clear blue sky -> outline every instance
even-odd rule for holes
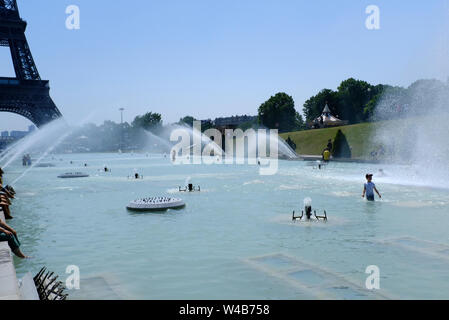
[[[42,78],[50,80],[52,97],[69,122],[75,124],[83,120],[95,109],[97,114],[91,119],[98,124],[105,119],[120,120],[119,106],[126,108],[125,121],[131,121],[137,115],[150,111],[162,113],[165,123],[174,122],[184,115],[191,115],[200,119],[239,114],[256,114],[259,105],[275,93],[283,91],[293,96],[297,110],[301,112],[304,101],[324,88],[335,89],[342,80],[352,76],[375,84],[380,83],[407,86],[418,78],[447,78],[449,74],[449,6],[447,1],[352,0],[276,1],[250,0],[153,1],[147,0],[116,1],[104,0],[18,0],[22,18],[28,22],[27,38]],[[81,29],[73,32],[65,28],[65,8],[71,4],[79,5],[81,12]],[[371,4],[379,5],[381,15],[381,30],[370,31],[365,28],[365,8]],[[0,129],[24,129],[29,122],[16,115],[0,113]],[[13,71],[7,48],[0,48],[0,69],[3,76],[11,76]]]

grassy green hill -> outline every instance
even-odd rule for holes
[[[430,143],[435,143],[435,139],[440,139],[447,136],[448,128],[446,124],[449,123],[449,114],[439,114],[437,122],[433,115],[412,117],[402,119],[365,123],[334,128],[300,131],[281,134],[282,139],[291,138],[297,146],[296,152],[301,155],[320,155],[326,146],[329,139],[333,141],[339,129],[345,136],[351,150],[352,158],[357,159],[369,159],[372,151],[377,149],[380,145],[376,145],[375,139],[370,138],[377,134],[387,134],[394,147],[393,155],[388,153],[385,157],[403,155],[407,159],[407,154],[410,152],[411,144],[415,144],[419,137],[421,144],[428,139]],[[436,140],[441,142],[437,147],[449,151],[449,145],[443,140]]]
[[[290,136],[297,146],[296,151],[298,154],[305,155],[320,155],[326,146],[329,139],[335,140],[334,139],[338,130],[341,130],[345,136],[351,148],[352,154],[352,158],[365,158],[372,150],[371,146],[367,143],[376,123],[364,123],[360,124],[345,126],[336,128],[318,129],[286,133],[279,135],[284,139]]]

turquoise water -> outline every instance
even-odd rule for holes
[[[68,291],[73,299],[113,298],[136,299],[307,299],[332,296],[337,299],[361,297],[353,287],[365,289],[366,266],[377,265],[380,270],[380,293],[388,297],[406,299],[429,299],[448,298],[449,272],[449,194],[445,188],[432,188],[411,177],[411,168],[388,165],[382,166],[388,177],[373,178],[383,196],[383,201],[368,203],[361,198],[365,172],[377,172],[379,165],[344,163],[331,163],[325,170],[317,170],[308,162],[281,161],[278,173],[273,176],[260,176],[257,166],[239,165],[193,165],[175,166],[162,156],[134,154],[57,155],[44,161],[57,165],[52,168],[35,168],[16,184],[17,198],[12,208],[15,219],[10,223],[18,232],[25,252],[34,258],[23,261],[15,260],[19,276],[30,270],[35,275],[43,265],[59,274],[63,280],[68,276],[65,272],[68,265],[78,265],[81,272],[81,289]],[[185,209],[161,214],[134,214],[124,208],[130,200],[158,195],[180,197],[187,203]],[[321,213],[325,209],[330,219],[327,223],[292,223],[291,210],[301,210],[305,196],[312,198],[314,207]],[[201,192],[188,194],[176,192],[190,176],[193,185],[201,185]],[[88,172],[91,177],[80,179],[57,179],[58,174],[72,171]],[[17,163],[7,169],[6,182],[11,182],[25,170]],[[143,176],[142,180],[127,179],[136,170]],[[338,284],[342,277],[355,285]],[[111,173],[100,172],[105,164],[111,169]],[[312,267],[304,272],[302,262]],[[315,287],[312,291],[304,289],[303,285]]]

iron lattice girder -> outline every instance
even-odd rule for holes
[[[13,19],[19,17],[19,14],[17,5],[16,0],[0,0],[0,18],[5,19]]]
[[[40,80],[40,77],[25,36],[25,32],[27,25],[25,21],[24,21],[17,15],[16,19],[0,19],[0,44],[4,46],[9,46],[11,53],[15,72],[18,79],[25,80]]]
[[[26,39],[18,40],[20,39],[9,40],[9,44],[14,64],[15,71],[17,79],[28,80],[41,80],[39,73],[35,64],[29,47]]]
[[[49,90],[48,81],[25,81],[19,84],[18,80],[10,78],[0,78],[0,111],[15,113],[24,116],[39,127],[62,116],[49,95]]]
[[[6,46],[10,47],[16,78],[0,78],[0,111],[10,112],[18,114],[27,118],[39,127],[49,122],[62,116],[60,112],[49,95],[49,88],[48,81],[41,80],[25,35],[27,23],[21,19],[19,14],[16,0],[0,0],[0,46]]]
[[[0,16],[0,40],[5,43],[5,45],[9,46],[9,42],[12,40],[26,41],[25,33],[27,25],[27,23],[18,17],[15,19],[5,19]]]
[[[16,0],[0,0],[0,9],[12,10],[17,11],[17,5]]]

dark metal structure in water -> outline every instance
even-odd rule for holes
[[[310,206],[305,206],[305,208],[302,212],[301,216],[297,216],[295,215],[295,211],[293,211],[292,217],[292,221],[300,220],[301,222],[303,219],[305,214],[305,219],[306,221],[310,221],[312,218],[312,207]],[[324,216],[321,216],[317,215],[316,210],[313,210],[313,215],[317,221],[323,220],[324,221],[328,221],[327,214],[326,210],[324,210]]]
[[[58,277],[54,273],[49,271],[44,267],[39,272],[33,279],[40,299],[44,301],[49,300],[66,300],[69,295],[65,293],[65,289],[66,289],[61,281],[57,281]]]
[[[181,192],[200,192],[201,190],[200,186],[195,187],[193,184],[189,183],[183,190],[180,185],[178,188],[180,193]]]
[[[62,116],[49,94],[50,89],[48,80],[42,80],[40,76],[32,56],[25,34],[27,22],[21,19],[17,4],[17,0],[0,0],[0,46],[9,47],[16,76],[16,78],[0,77],[0,111],[15,113],[23,116],[33,122],[38,128]]]

